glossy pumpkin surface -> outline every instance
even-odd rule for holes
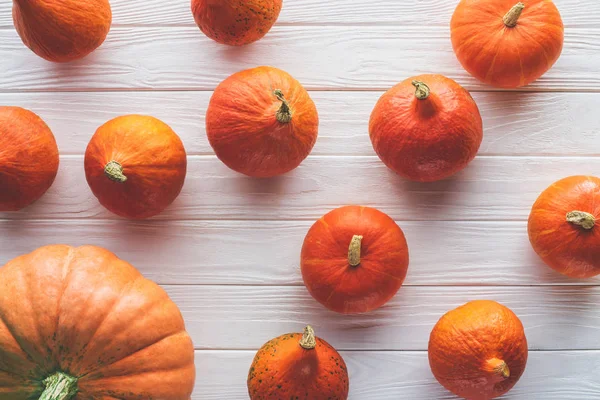
[[[548,266],[565,275],[575,278],[589,278],[600,274],[600,227],[596,223],[600,215],[600,179],[592,176],[572,176],[556,182],[541,193],[533,206],[529,217],[528,226],[529,239],[534,250]]]
[[[58,171],[59,157],[56,141],[51,131],[41,118],[31,111],[17,107],[0,107],[0,211],[17,211],[31,204],[41,197],[53,183]]]
[[[146,279],[133,267],[106,250],[91,246],[75,248],[61,245],[43,247],[29,254],[18,257],[0,269],[0,380],[0,397],[7,400],[32,399],[50,400],[101,399],[117,398],[124,399],[189,400],[193,388],[195,376],[193,343],[185,330],[184,321],[177,307],[159,286]]]
[[[517,382],[525,370],[528,354],[527,342],[521,321],[510,309],[494,301],[481,300],[470,302],[447,313],[440,319],[431,332],[428,353],[431,370],[440,384],[457,396],[470,400],[486,400],[498,397],[509,391]]]
[[[13,19],[15,27],[24,44],[39,56],[49,61],[58,62],[68,62],[85,57],[101,45],[104,41],[110,29],[112,18],[111,8],[108,0],[13,0]]]
[[[387,166],[398,174],[413,181],[430,182],[447,178],[464,169],[477,153],[483,138],[483,129],[482,120],[477,106],[470,94],[455,81],[440,75],[422,75],[407,79],[386,92],[379,100],[372,112],[369,127],[371,141],[376,152],[380,158]]]
[[[252,177],[270,177],[283,174],[294,169],[308,156],[316,141],[318,133],[318,114],[314,103],[307,92],[298,81],[284,71],[271,67],[258,67],[236,73],[225,80],[217,87],[210,101],[206,117],[206,128],[209,141],[218,158],[230,168],[236,171]]]
[[[274,24],[279,16],[282,6],[282,0],[192,0],[192,12],[197,24],[205,35],[220,43],[230,45],[245,45],[256,41],[264,37]]]
[[[85,156],[85,169],[87,181],[92,191],[102,205],[112,212],[123,217],[137,219],[151,217],[161,212],[176,199],[182,188],[185,180],[187,164],[186,153],[180,138],[167,124],[153,117],[137,115],[128,115],[113,119],[100,127],[93,136],[87,148]]]
[[[408,246],[402,230],[389,216],[373,208],[357,206],[346,206],[331,211],[316,222],[310,229],[305,238],[301,254],[301,269],[305,285],[315,299],[329,309],[341,313],[349,314],[364,313],[380,307],[392,298],[400,288],[405,278],[409,262]]]
[[[347,368],[342,356],[330,345],[325,341],[315,336],[312,328],[308,326],[303,334],[297,333],[286,334],[269,341],[258,351],[253,361],[249,372],[248,385],[250,400],[285,399],[312,400],[328,399],[335,400],[347,400],[349,389],[349,382]]]
[[[461,0],[456,9],[451,21],[451,35],[453,47],[459,61],[469,73],[484,83],[503,88],[514,88],[527,85],[539,78],[552,67],[561,54],[564,40],[564,26],[559,12],[552,0],[524,0],[520,2],[516,0]]]

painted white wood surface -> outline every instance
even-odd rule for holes
[[[600,76],[600,2],[589,0],[556,0],[567,29],[563,55],[549,74],[521,92],[501,92],[478,83],[459,67],[450,45],[448,23],[457,0],[400,1],[396,0],[286,0],[279,22],[266,38],[248,47],[232,49],[210,42],[194,25],[187,0],[111,0],[115,23],[106,43],[89,58],[67,65],[54,65],[41,60],[23,46],[12,26],[9,0],[0,3],[0,104],[24,106],[40,114],[55,132],[61,152],[61,167],[56,183],[37,204],[19,213],[0,215],[0,263],[49,243],[92,244],[106,247],[135,265],[148,277],[162,284],[181,308],[197,350],[198,379],[193,400],[246,399],[246,375],[255,350],[270,338],[314,324],[318,334],[341,350],[351,373],[351,400],[454,399],[431,376],[425,351],[430,330],[442,313],[471,299],[494,299],[509,306],[524,320],[531,351],[527,371],[519,383],[504,399],[590,400],[600,398],[597,372],[600,367],[600,279],[571,280],[544,267],[527,243],[526,221],[531,205],[541,190],[559,178],[573,174],[600,174]],[[309,88],[320,112],[320,136],[312,154],[295,172],[273,180],[253,180],[231,172],[215,158],[205,136],[204,115],[213,89],[220,81],[235,71],[266,63],[287,70]],[[485,136],[478,158],[455,178],[432,185],[406,182],[387,170],[373,153],[368,136],[368,117],[379,96],[394,83],[419,73],[443,73],[471,89],[484,118]],[[334,207],[352,203],[374,206],[394,217],[405,231],[410,247],[411,263],[405,285],[389,305],[370,314],[350,317],[330,313],[313,300],[303,286],[298,264],[303,237],[314,220]],[[181,135],[190,157],[188,178],[180,198],[163,214],[149,221],[133,222],[117,219],[100,207],[85,183],[82,164],[85,147],[96,128],[109,119],[127,113],[151,114],[166,121]]]

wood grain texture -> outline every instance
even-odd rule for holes
[[[600,155],[600,119],[596,115],[600,94],[592,93],[532,93],[482,92],[473,94],[483,117],[485,129],[480,155],[560,155],[591,156]],[[152,115],[168,123],[181,136],[189,155],[205,155],[213,153],[206,137],[205,126],[205,114],[212,92],[99,92],[85,93],[65,92],[43,93],[0,93],[0,104],[21,106],[35,111],[47,122],[56,135],[61,154],[83,154],[91,136],[100,125],[119,115],[135,113]],[[374,155],[368,132],[368,122],[372,109],[383,92],[317,92],[310,93],[319,111],[320,122],[319,137],[312,155]]]
[[[380,26],[290,26],[278,26],[263,40],[242,48],[235,48],[219,45],[198,32],[196,28],[172,27],[113,28],[107,40],[96,52],[82,60],[68,64],[51,64],[38,57],[23,45],[13,29],[0,29],[0,91],[35,91],[152,89],[167,90],[213,90],[223,79],[240,70],[266,64],[286,70],[309,89],[322,90],[340,89],[385,90],[408,77],[423,73],[439,73],[455,79],[469,90],[486,91],[492,88],[477,82],[462,69],[453,52],[448,27]],[[564,51],[556,64],[543,78],[521,91],[600,91],[600,56],[600,28],[571,28],[566,32]]]

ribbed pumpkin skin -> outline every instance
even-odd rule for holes
[[[542,192],[532,207],[528,223],[528,232],[531,245],[536,252],[547,265],[564,275],[575,278],[589,278],[600,274],[600,226],[596,225],[588,230],[567,221],[566,214],[573,211],[580,211],[590,213],[598,220],[600,216],[600,179],[592,176],[572,176],[558,181]]]
[[[501,88],[514,88],[527,85],[539,78],[553,66],[561,54],[564,40],[564,26],[559,12],[552,0],[521,0],[525,7],[515,27],[507,27],[503,20],[504,16],[517,4],[519,0],[463,0],[458,4],[451,21],[451,32],[452,44],[459,61],[469,73],[484,83]]]
[[[13,0],[13,19],[15,27],[24,44],[40,57],[53,62],[68,62],[85,57],[101,45],[104,41],[110,29],[112,18],[111,8],[108,0]]]
[[[37,399],[44,389],[43,380],[58,370],[79,378],[77,399],[119,398],[129,400],[145,399],[162,400],[188,400],[193,390],[195,376],[193,344],[185,329],[182,317],[177,307],[160,287],[145,278],[133,267],[106,250],[92,246],[75,248],[61,245],[43,247],[30,254],[18,257],[0,269],[0,380],[0,397],[13,400]]]
[[[0,211],[17,211],[31,204],[41,197],[53,183],[58,171],[59,157],[56,141],[51,131],[41,118],[31,111],[16,107],[0,107]]]
[[[325,341],[316,337],[316,348],[308,350],[301,347],[299,343],[302,337],[301,333],[289,333],[273,339],[265,344],[257,353],[251,366],[248,378],[248,387],[250,400],[276,400],[280,399],[319,400],[325,399],[338,400],[347,400],[349,389],[349,382],[347,368],[342,356],[330,345]]]
[[[448,390],[460,397],[470,400],[489,400],[500,396],[509,391],[517,382],[525,370],[528,356],[527,342],[521,321],[510,309],[494,301],[481,300],[470,302],[447,313],[438,322],[431,333],[428,352],[431,369],[437,380]],[[505,377],[495,368],[500,362],[504,362],[510,372],[509,377]]]
[[[331,211],[316,222],[310,229],[305,238],[301,253],[301,269],[304,282],[311,295],[319,302],[331,310],[339,313],[350,314],[365,313],[381,307],[393,297],[400,288],[406,276],[409,262],[408,246],[402,230],[389,216],[373,208],[357,206],[346,206]],[[351,267],[348,257],[350,243],[355,235],[362,235],[360,265]]]
[[[289,172],[298,166],[310,153],[317,139],[319,121],[315,104],[301,84],[286,72],[272,67],[258,67],[236,73],[224,80],[216,89],[210,101],[206,116],[206,128],[209,141],[218,158],[230,168],[236,171],[252,177],[271,177]],[[283,103],[274,94],[275,89],[280,89],[291,109],[291,121],[287,123],[279,122],[276,115]]]
[[[167,124],[153,117],[137,115],[128,115],[113,119],[100,127],[93,136],[87,148],[85,156],[85,169],[87,181],[92,191],[102,205],[112,212],[125,218],[138,219],[146,218],[159,214],[177,198],[184,184],[187,166],[186,152],[179,137]],[[108,178],[105,173],[105,167],[110,161],[115,161],[122,165],[124,174],[128,179],[124,182],[117,182]]]
[[[219,43],[229,45],[240,46],[254,42],[264,37],[274,24],[279,16],[282,6],[282,0],[192,0],[191,4],[194,17],[197,24],[205,35]]]
[[[414,181],[429,182],[448,178],[466,167],[476,155],[481,144],[483,136],[483,124],[477,105],[468,92],[453,80],[440,75],[420,75],[406,80],[390,89],[380,98],[372,112],[369,127],[370,136],[374,149],[384,163],[391,169],[403,177]],[[428,98],[420,101],[416,96],[413,81],[422,82],[429,86],[431,92]]]

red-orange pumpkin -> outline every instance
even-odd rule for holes
[[[434,327],[430,337],[428,352],[431,370],[441,385],[458,396],[470,400],[489,400],[500,396],[509,391],[519,380],[525,369],[528,356],[527,342],[521,321],[511,310],[497,302],[483,300],[470,302],[445,314]]]
[[[209,141],[219,159],[235,171],[254,177],[270,177],[286,173],[297,167],[308,155],[316,142],[318,131],[318,117],[315,105],[302,85],[286,72],[272,67],[258,67],[236,73],[224,80],[216,89],[210,101],[206,117],[206,128]]]
[[[183,186],[186,174],[187,162],[185,149],[179,137],[167,124],[153,117],[137,115],[129,115],[116,118],[102,125],[96,132],[89,143],[85,156],[85,171],[89,186],[102,205],[112,212],[123,217],[135,219],[148,218],[161,212],[176,199]]]
[[[595,224],[600,217],[600,179],[592,176],[572,176],[556,182],[542,192],[533,206],[529,217],[528,228],[529,238],[534,250],[548,266],[565,275],[576,278],[589,278],[600,274],[600,227]]]
[[[348,314],[363,313],[379,308],[391,299],[397,292],[405,279],[409,262],[408,247],[403,232],[392,218],[380,211],[369,207],[347,206],[332,210],[316,222],[310,229],[305,238],[301,254],[301,269],[305,285],[312,296],[326,307],[336,312]]]
[[[0,269],[0,399],[30,399],[53,400],[88,399],[141,399],[188,400],[193,389],[195,376],[193,343],[186,331],[180,311],[159,286],[146,279],[133,267],[106,250],[92,246],[75,248],[62,245],[42,247],[30,254],[18,257]]]
[[[0,211],[17,211],[31,204],[43,195],[53,183],[58,171],[59,157],[56,141],[51,131],[41,118],[32,112],[18,107],[0,107]]]
[[[422,75],[405,80],[388,91],[379,99],[371,115],[369,127],[371,141],[376,152],[386,165],[401,176],[414,181],[429,182],[447,178],[461,170],[476,156],[483,137],[483,128],[482,121],[477,105],[468,92],[453,80],[440,75]]]
[[[451,35],[453,47],[459,61],[468,72],[481,81],[494,86],[504,88],[514,88],[527,85],[536,80],[551,68],[561,54],[564,38],[564,28],[559,11],[551,0],[524,0],[517,3],[517,0],[461,0],[451,20]]]
[[[58,62],[66,62],[83,58],[100,46],[104,41],[110,29],[112,18],[111,8],[108,0],[13,0],[13,18],[16,29],[25,45],[39,56],[49,61]]]
[[[282,0],[192,0],[191,4],[193,15],[197,24],[205,35],[219,43],[230,45],[245,45],[256,41],[264,37],[274,24],[279,16],[282,6]]]
[[[330,345],[325,341],[315,336],[312,328],[308,326],[304,329],[304,334],[296,333],[285,334],[268,342],[257,352],[250,369],[248,379],[248,392],[251,400],[284,399],[320,400],[322,399],[341,400],[347,399],[349,390],[349,382],[347,368],[342,356]]]

